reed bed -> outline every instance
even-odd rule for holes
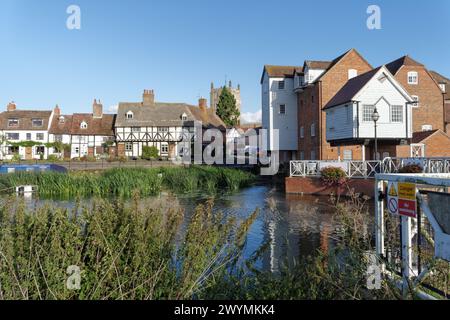
[[[91,205],[77,206],[70,210],[50,206],[28,209],[24,203],[11,196],[0,209],[0,300],[20,299],[45,300],[76,299],[85,300],[119,299],[191,299],[199,296],[204,289],[214,285],[217,280],[217,275],[231,268],[242,251],[248,228],[256,218],[257,212],[250,215],[247,220],[240,222],[212,212],[212,202],[198,206],[184,231],[180,232],[184,217],[183,211],[178,208],[164,210],[144,205],[138,195],[134,194],[131,201],[96,199]],[[73,275],[69,269],[75,265],[81,271],[74,276],[79,275],[78,287],[71,286]]]
[[[100,196],[122,196],[131,197],[133,190],[138,190],[142,196],[155,195],[164,189],[176,192],[183,192],[204,191],[210,193],[215,193],[221,191],[235,191],[250,184],[254,180],[254,175],[240,170],[212,167],[193,166],[188,168],[179,167],[173,168],[119,168],[107,170],[101,173],[93,172],[78,172],[62,173],[52,172],[32,173],[22,172],[4,175],[0,175],[0,191],[20,185],[36,185],[40,194],[46,197]]]

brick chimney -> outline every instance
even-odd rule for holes
[[[58,117],[61,115],[61,110],[59,106],[57,104],[54,109],[54,111],[53,111],[55,116]]]
[[[102,105],[100,100],[99,99],[98,103],[96,99],[94,99],[93,106],[93,117],[96,118],[102,118],[103,114],[103,105]]]
[[[8,112],[13,111],[17,110],[16,109],[16,105],[13,101],[11,102],[7,105],[7,110]]]
[[[152,106],[156,103],[155,102],[154,90],[144,90],[143,97],[143,105],[146,106]]]
[[[207,110],[207,99],[203,98],[200,98],[199,101],[199,108],[202,110],[200,111],[206,112]]]

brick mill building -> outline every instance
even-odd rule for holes
[[[382,67],[374,69],[354,48],[330,61],[306,60],[302,67],[278,66],[265,66],[261,82],[262,94],[263,127],[269,130],[269,151],[273,141],[275,129],[279,131],[279,146],[281,162],[297,159],[304,160],[358,160],[400,156],[404,155],[407,148],[412,156],[412,146],[423,145],[424,157],[440,156],[444,154],[433,147],[427,148],[427,144],[431,146],[435,140],[443,144],[443,148],[450,148],[450,141],[447,137],[450,120],[450,98],[446,89],[448,79],[427,69],[424,65],[407,56],[395,60]],[[411,132],[406,133],[403,129],[379,144],[378,155],[374,154],[374,137],[370,135],[364,139],[349,139],[339,141],[327,139],[327,122],[326,109],[337,95],[350,94],[355,89],[351,84],[361,84],[361,81],[351,81],[358,76],[360,80],[371,71],[378,70],[383,67],[383,73],[412,99],[418,102],[410,105],[410,101],[404,101],[405,105],[402,109],[402,121],[406,121],[410,115]],[[380,125],[394,127],[392,117],[392,109],[396,109],[394,121],[398,121],[400,108],[397,104],[392,107],[389,103],[384,103],[386,117]],[[363,119],[363,106],[358,106],[353,115],[352,121],[357,129]],[[420,131],[436,131],[437,133],[417,144]],[[378,99],[371,102],[372,106],[377,103],[384,104],[379,99],[384,93],[373,91],[373,99],[378,95]],[[333,123],[333,129],[346,123]],[[291,120],[293,116],[297,117],[295,123]],[[291,144],[295,139],[296,145]],[[267,80],[274,79],[273,83]],[[355,97],[357,92],[352,93]]]

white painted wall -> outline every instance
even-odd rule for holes
[[[359,106],[357,103],[340,105],[327,110],[327,126],[326,135],[328,141],[346,139],[358,138],[358,119],[359,121],[359,138],[374,138],[374,125],[373,121],[363,121],[363,105],[375,105],[380,115],[380,119],[377,123],[377,137],[382,139],[385,138],[394,138],[399,139],[412,137],[412,112],[411,105],[406,106],[407,99],[393,82],[395,80],[388,77],[382,82],[378,80],[379,74],[373,77],[371,81],[352,99],[359,102]],[[403,114],[403,122],[391,122],[391,106],[394,105],[402,106]],[[405,130],[408,124],[408,136]]]
[[[267,129],[269,138],[268,147],[271,151],[275,149],[274,136],[274,130],[278,130],[279,137],[278,148],[281,151],[296,151],[298,148],[297,133],[298,129],[297,106],[297,98],[294,92],[294,78],[269,78],[266,73],[263,78],[262,87],[262,120],[263,128]],[[285,80],[285,88],[281,90],[278,87],[278,82]],[[280,105],[284,104],[286,112],[285,114],[280,114]]]

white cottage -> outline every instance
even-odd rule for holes
[[[388,70],[385,65],[350,79],[344,86],[330,101],[324,108],[326,115],[326,138],[333,146],[348,145],[361,145],[369,147],[373,154],[375,134],[375,126],[372,117],[375,107],[379,114],[379,119],[377,123],[377,135],[380,150],[387,150],[392,146],[406,143],[412,136],[412,109],[413,99]],[[372,157],[382,158],[384,154],[379,154]],[[386,151],[385,155],[390,153]]]

